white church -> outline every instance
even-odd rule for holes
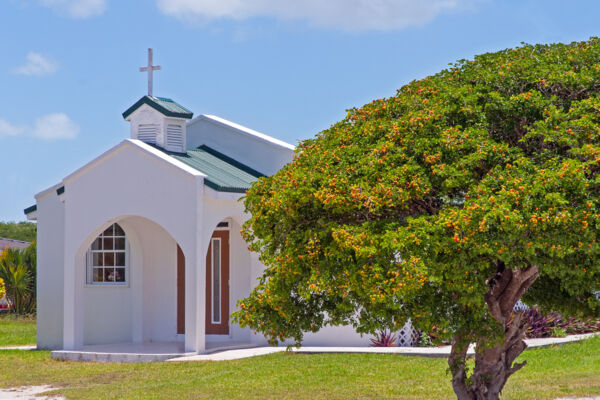
[[[150,359],[165,359],[177,354],[199,354],[225,349],[267,345],[264,337],[232,323],[230,318],[238,300],[248,295],[265,267],[247,247],[240,234],[241,226],[247,218],[241,199],[256,178],[274,173],[294,157],[295,146],[212,115],[193,116],[192,112],[170,99],[152,96],[152,78],[153,66],[149,51],[148,77],[150,91],[122,114],[130,126],[130,136],[59,181],[53,186],[35,195],[36,204],[24,210],[29,219],[38,221],[38,281],[37,348],[58,350],[52,356],[76,355],[80,359],[95,359],[89,354],[106,353],[152,353],[159,356]],[[328,327],[315,334],[306,334],[304,346],[367,346],[370,338],[358,334],[350,327]]]

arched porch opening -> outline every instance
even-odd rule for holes
[[[78,284],[80,286],[81,316],[76,327],[80,331],[83,346],[132,343],[142,344],[153,343],[169,343],[173,345],[168,348],[176,352],[183,352],[185,323],[182,319],[185,314],[185,255],[174,238],[161,226],[152,220],[138,216],[123,216],[106,222],[86,238],[77,254],[76,265],[84,271]]]

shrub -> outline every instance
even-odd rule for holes
[[[430,337],[427,333],[423,332],[421,332],[418,343],[419,348],[420,347],[433,347],[434,345]]]
[[[396,346],[396,336],[385,330],[381,330],[383,331],[379,331],[376,338],[370,339],[372,344],[370,345],[373,347],[391,347]]]
[[[551,337],[560,337],[558,338],[566,337],[567,335],[565,330],[559,327],[553,327],[551,333]]]
[[[0,299],[2,299],[6,292],[5,288],[4,281],[1,277],[0,280]]]
[[[35,242],[27,248],[21,250],[8,248],[0,252],[0,277],[3,281],[7,299],[11,307],[16,314],[28,314],[35,313],[36,307],[36,247]]]
[[[561,331],[567,334],[583,334],[587,333],[600,332],[600,319],[589,318],[582,320],[574,317],[566,318],[559,313],[553,312],[543,314],[538,307],[533,307],[525,311],[522,311],[522,323],[527,324],[526,333],[526,338],[563,337],[558,335]],[[507,324],[509,328],[514,318],[514,314]]]

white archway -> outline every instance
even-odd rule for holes
[[[90,233],[82,243],[77,252],[75,263],[78,277],[76,285],[80,286],[81,316],[76,327],[80,332],[82,345],[131,342],[170,342],[183,340],[183,336],[177,334],[177,249],[178,245],[175,239],[162,226],[147,218],[139,216],[122,216],[111,219]],[[113,285],[109,284],[97,285],[91,284],[85,278],[86,253],[97,236],[113,223],[118,223],[125,232],[129,244],[127,256],[128,260],[127,282],[123,285]]]

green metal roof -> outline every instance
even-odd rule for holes
[[[24,214],[27,215],[31,213],[36,211],[37,209],[37,205],[33,205],[25,209],[24,210]]]
[[[205,184],[215,190],[223,192],[245,193],[252,183],[258,178],[265,175],[219,152],[205,145],[203,145],[195,149],[189,150],[185,153],[181,153],[167,152],[163,149],[166,153],[189,166],[207,175],[205,179]]]
[[[139,100],[122,114],[125,119],[141,106],[146,104],[160,112],[166,116],[180,118],[191,119],[193,116],[193,112],[180,105],[171,99],[151,96],[146,95]]]

